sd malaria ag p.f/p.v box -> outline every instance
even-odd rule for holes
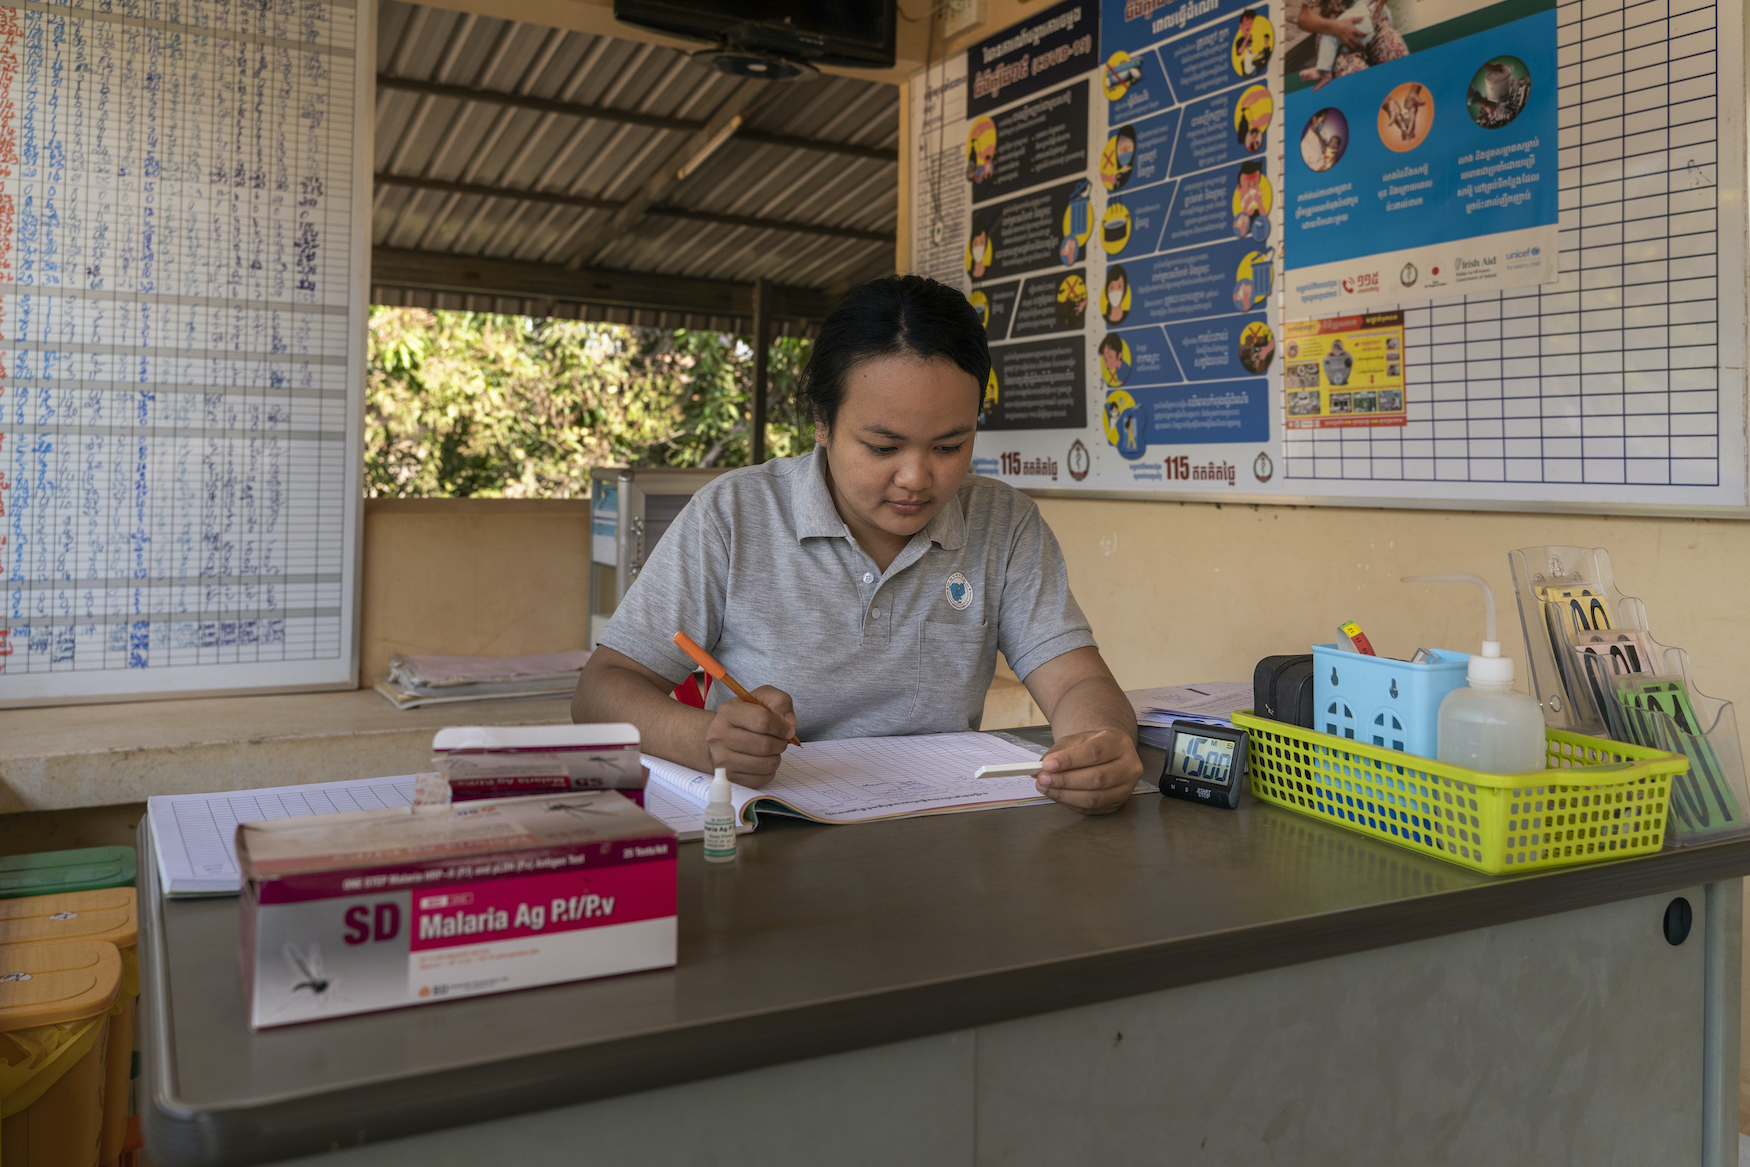
[[[241,959],[252,1027],[259,1028],[672,966],[676,963],[676,837],[670,828],[614,791],[595,791],[425,807],[386,809],[244,824],[237,828],[237,855],[243,875]]]

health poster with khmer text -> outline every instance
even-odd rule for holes
[[[986,324],[994,363],[982,404],[973,470],[1023,486],[1198,491],[1259,488],[1274,475],[1271,370],[1279,347],[1271,323],[1279,210],[1266,159],[1281,157],[1275,134],[1281,97],[1269,80],[1277,36],[1267,6],[1224,0],[1189,0],[1167,8],[1150,0],[1063,3],[1008,28],[913,80],[913,270],[963,287]]]
[[[1273,323],[1277,196],[1269,159],[1279,154],[1279,96],[1269,82],[1278,37],[1268,6],[1213,0],[1162,4],[1152,0],[1104,0],[1100,84],[1108,121],[1096,180],[1106,200],[1098,232],[1105,265],[1098,292],[1099,336],[1096,355],[1100,445],[1122,459],[1111,485],[1138,488],[1187,482],[1192,488],[1262,486],[1273,475],[1270,371],[1279,354]]]
[[[1285,318],[1344,315],[1403,301],[1542,284],[1558,278],[1558,132],[1555,0],[1303,0],[1285,37],[1286,132],[1293,136],[1285,163]]]

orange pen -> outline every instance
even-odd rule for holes
[[[727,686],[743,702],[757,705],[761,704],[756,698],[730,675],[722,665],[684,633],[676,631],[673,642],[712,677]],[[788,739],[791,744],[801,747],[802,743],[793,735]]]

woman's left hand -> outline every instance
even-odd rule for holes
[[[1057,741],[1044,758],[1044,769],[1035,782],[1040,794],[1087,814],[1104,814],[1117,810],[1130,796],[1142,773],[1142,764],[1131,737],[1114,729],[1102,728],[1070,735]]]
[[[1365,46],[1359,26],[1360,17],[1358,16],[1338,18],[1333,21],[1333,33],[1346,49],[1357,51],[1365,50]]]

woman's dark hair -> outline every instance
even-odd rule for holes
[[[800,392],[813,411],[816,421],[830,431],[842,402],[849,373],[860,362],[877,357],[904,354],[923,360],[946,358],[974,378],[981,393],[992,367],[986,335],[979,313],[958,289],[921,276],[908,275],[876,279],[852,289],[827,316],[814,342]]]
[[[1128,275],[1123,265],[1113,265],[1107,269],[1104,284],[1108,286],[1115,281],[1122,281],[1128,290]]]

